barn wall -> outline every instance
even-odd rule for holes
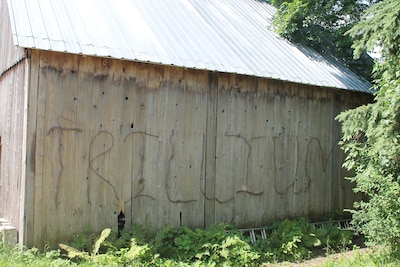
[[[341,135],[341,127],[334,119],[341,111],[366,102],[368,97],[357,96],[353,93],[264,79],[256,79],[245,76],[220,74],[218,81],[218,95],[216,147],[216,174],[214,202],[215,208],[215,220],[233,223],[239,227],[260,226],[277,219],[282,219],[290,217],[305,216],[315,219],[352,207],[354,196],[351,189],[351,184],[343,179],[347,174],[342,170],[343,154],[337,145]]]
[[[320,216],[352,203],[353,195],[349,186],[341,178],[341,155],[336,145],[341,130],[333,119],[338,111],[355,104],[347,102],[355,97],[349,93],[340,94],[336,91],[258,78],[106,59],[33,51],[32,56],[28,134],[27,199],[25,208],[27,220],[27,244],[41,245],[45,242],[54,244],[88,228],[96,230],[117,225],[117,216],[121,210],[126,214],[127,224],[135,222],[156,228],[166,224],[202,227],[219,222],[234,223],[239,226],[260,226],[274,219],[302,215]]]
[[[204,187],[204,157],[207,109],[207,73],[187,70],[88,57],[68,56],[60,54],[33,52],[31,77],[38,76],[37,80],[31,79],[30,114],[29,124],[28,155],[28,197],[26,211],[30,212],[27,231],[34,234],[27,242],[31,244],[35,241],[53,243],[70,237],[72,233],[81,232],[89,226],[94,230],[116,225],[119,212],[123,209],[128,223],[139,222],[156,228],[169,223],[176,225],[184,224],[196,227],[203,227],[204,199],[200,189]]]
[[[26,105],[25,102],[25,89],[27,75],[25,73],[27,61],[25,59],[25,54],[23,49],[16,48],[13,44],[11,29],[8,16],[7,6],[4,1],[0,1],[0,102],[0,217],[7,219],[11,224],[21,230],[20,223],[20,206],[20,202],[23,202],[23,187],[24,183],[21,179],[24,177],[24,165],[25,151],[24,147],[25,133],[24,129]]]

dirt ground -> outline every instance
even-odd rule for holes
[[[288,266],[303,267],[307,266],[310,267],[315,266],[319,266],[328,260],[335,259],[350,257],[353,257],[355,253],[368,253],[372,250],[368,248],[360,248],[356,250],[352,250],[344,252],[336,253],[326,256],[319,256],[303,262],[299,263],[284,263],[281,265],[277,265],[280,266]]]
[[[283,262],[283,263],[267,265],[263,265],[262,267],[274,267],[279,266],[286,267],[290,266],[297,267],[303,267],[308,266],[306,267],[320,266],[326,261],[334,259],[345,258],[349,258],[353,257],[356,253],[370,253],[372,250],[369,248],[365,247],[363,240],[362,238],[354,240],[354,244],[358,246],[358,249],[354,250],[350,250],[342,252],[334,253],[327,255],[329,256],[325,255],[322,251],[319,255],[317,255],[310,259],[299,263]]]
[[[319,266],[323,264],[324,262],[329,260],[349,257],[353,257],[355,253],[368,253],[372,250],[368,248],[360,248],[356,250],[351,250],[349,251],[331,254],[327,256],[323,255],[314,257],[308,260],[304,261],[300,263],[284,262],[276,264],[270,264],[262,265],[262,267],[275,267],[279,266],[286,267],[292,266],[293,267],[308,267]]]

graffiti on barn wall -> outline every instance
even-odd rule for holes
[[[51,135],[53,137],[52,142],[53,146],[51,147],[55,147],[58,149],[53,150],[53,158],[58,164],[58,166],[55,164],[52,169],[52,176],[55,180],[55,189],[53,198],[55,203],[54,203],[57,208],[60,204],[59,197],[59,193],[60,185],[64,170],[64,166],[63,153],[68,148],[64,147],[65,142],[63,140],[65,136],[69,133],[75,134],[76,133],[81,133],[83,130],[80,128],[76,127],[74,120],[69,118],[68,113],[75,112],[69,108],[66,112],[68,114],[59,116],[57,120],[57,125],[52,127],[48,130],[47,135]]]
[[[311,167],[313,170],[313,176],[323,180],[326,176],[327,165],[332,153],[333,147],[328,151],[324,151],[319,139],[315,137],[305,140],[301,143],[297,136],[285,136],[278,135],[272,137],[273,149],[273,161],[274,175],[273,179],[275,192],[280,195],[291,193],[298,194],[307,190],[313,182],[311,175]],[[147,154],[146,143],[156,142],[160,146],[160,135],[143,131],[138,131],[131,129],[132,131],[117,139],[128,149],[140,159],[137,169],[132,170],[131,179],[138,178],[135,190],[132,195],[123,199],[122,193],[118,190],[112,180],[107,177],[95,166],[96,161],[111,153],[115,145],[115,137],[109,130],[100,130],[92,136],[86,152],[88,156],[87,160],[88,172],[105,184],[111,189],[116,200],[127,203],[136,198],[144,197],[154,201],[157,197],[145,191],[145,180],[143,176]],[[265,144],[268,136],[259,136],[248,139],[239,134],[225,134],[223,138],[236,138],[238,149],[244,155],[238,155],[244,159],[244,177],[231,177],[234,181],[237,190],[232,191],[230,197],[222,198],[218,194],[213,197],[208,197],[201,182],[199,182],[199,192],[205,199],[214,200],[221,204],[227,203],[233,200],[236,194],[244,193],[252,196],[259,197],[263,195],[264,181],[260,187],[251,188],[250,184],[254,184],[248,179],[256,179],[250,173],[251,162],[258,156],[253,155],[253,148]],[[55,205],[59,206],[59,191],[65,169],[65,159],[71,151],[66,147],[69,141],[74,139],[77,134],[84,134],[84,130],[76,126],[76,122],[67,115],[60,115],[57,120],[57,124],[49,129],[47,135],[52,135],[53,154],[54,163],[52,173],[55,178],[54,187],[54,197]],[[190,203],[199,200],[195,198],[176,199],[171,192],[170,187],[171,180],[176,180],[176,176],[172,177],[171,166],[174,156],[176,144],[175,136],[176,132],[172,130],[168,141],[170,150],[163,180],[166,194],[169,202],[174,203]],[[201,163],[199,177],[195,178],[199,180],[204,176],[203,171],[205,143],[205,136],[202,136]],[[133,146],[129,147],[128,140],[135,139],[135,144],[139,144],[139,148],[135,152]],[[300,158],[306,159],[302,164],[297,163]],[[296,164],[288,168],[285,163]],[[305,151],[299,147],[306,147]],[[260,165],[261,169],[266,167]],[[71,110],[66,113],[74,112]],[[88,203],[90,199],[88,195]]]

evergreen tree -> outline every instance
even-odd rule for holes
[[[371,244],[389,245],[396,252],[400,252],[400,101],[400,0],[385,0],[371,6],[364,15],[362,20],[347,33],[356,40],[353,46],[356,56],[364,52],[379,46],[382,52],[381,60],[377,61],[374,70],[377,91],[374,103],[344,112],[337,117],[343,125],[343,136],[341,144],[347,156],[344,166],[355,173],[354,177],[350,178],[355,184],[355,191],[362,193],[366,196],[366,200],[355,203],[353,212],[353,221],[358,230],[365,235]]]

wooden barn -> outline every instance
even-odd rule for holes
[[[277,219],[300,216],[317,219],[352,206],[355,196],[341,166],[344,157],[337,144],[341,134],[340,125],[333,118],[342,111],[371,101],[370,85],[334,60],[323,57],[312,50],[283,40],[269,29],[275,9],[264,1],[250,0],[122,0],[118,1],[98,0],[0,0],[0,216],[16,227],[20,244],[40,246],[66,240],[89,227],[94,230],[117,226],[117,217],[122,211],[127,224],[138,223],[155,228],[170,224],[174,226],[205,227],[221,222],[232,223],[239,227],[263,226]]]

